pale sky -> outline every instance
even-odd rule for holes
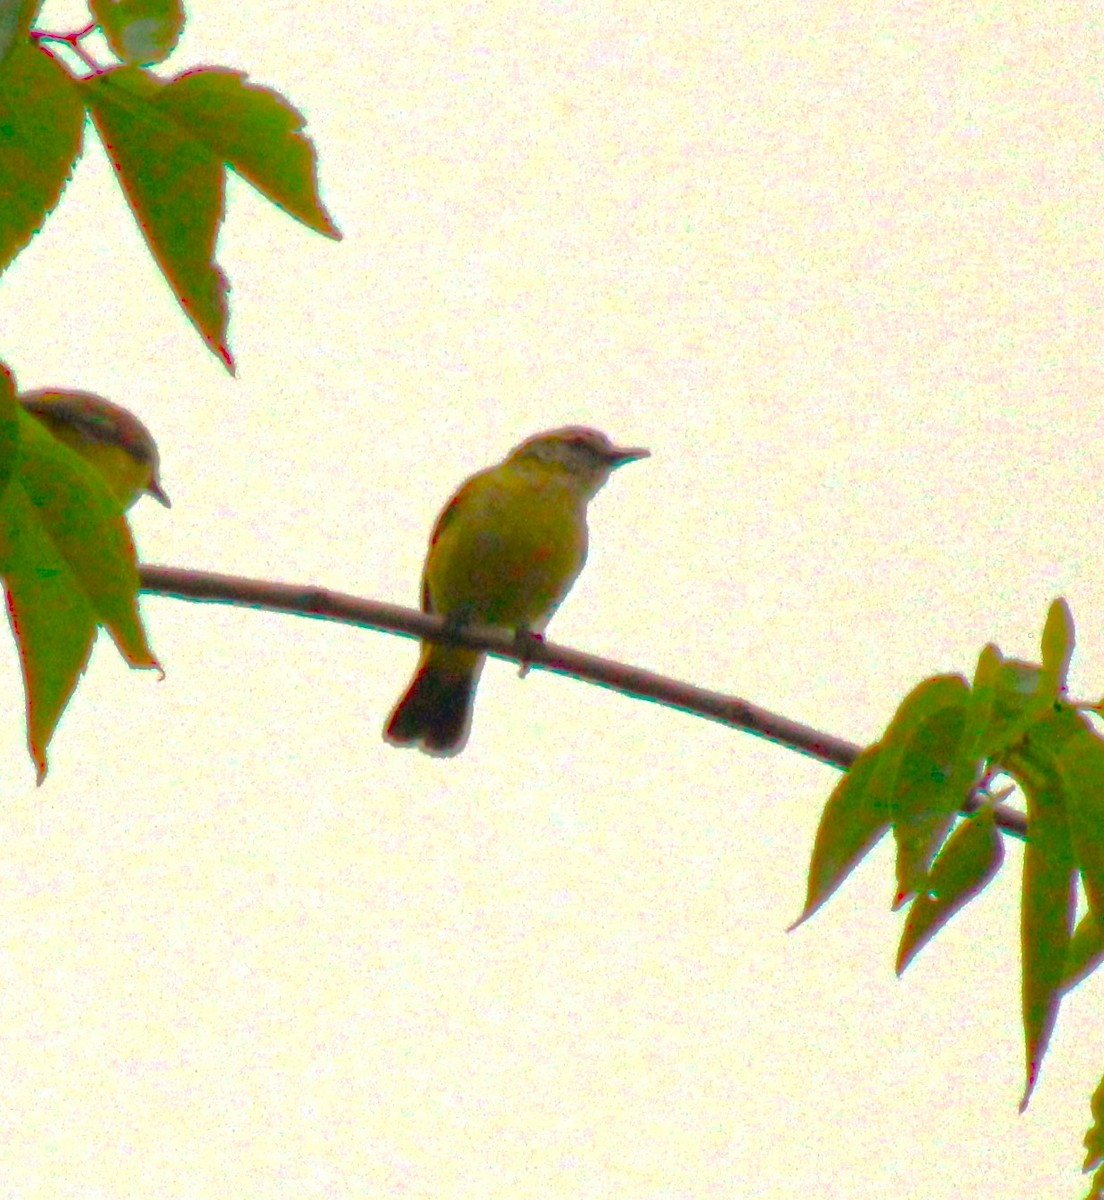
[[[145,561],[306,583],[413,605],[429,527],[455,485],[540,428],[581,421],[654,455],[618,473],[592,506],[589,566],[548,630],[552,639],[732,693],[860,743],[876,738],[907,689],[934,671],[971,670],[984,642],[1032,658],[1051,598],[1067,596],[1080,632],[1071,689],[1084,697],[1104,691],[1104,571],[1100,567],[1101,226],[1104,33],[1087,5],[425,3],[237,6],[205,0],[166,70],[227,64],[286,95],[305,113],[341,244],[312,235],[233,180],[218,258],[230,278],[236,380],[204,349],[157,274],[94,136],[56,212],[0,284],[1,353],[21,385],[93,389],[137,411],[158,438],[172,511],[143,501],[133,519]],[[51,747],[49,779],[37,790],[25,749],[17,658],[3,651],[0,990],[0,1195],[53,1197],[833,1198],[1077,1198],[1089,1099],[1104,1068],[1097,980],[1067,999],[1031,1108],[1021,1117],[1017,849],[1000,880],[895,980],[892,857],[884,845],[812,922],[791,936],[819,812],[839,773],[737,732],[581,683],[490,663],[464,755],[445,762],[386,747],[379,732],[416,659],[409,640],[289,617],[146,597],[142,609],[167,678],[129,671],[104,639]]]

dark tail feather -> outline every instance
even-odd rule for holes
[[[385,740],[397,745],[416,745],[431,755],[446,757],[459,753],[465,745],[470,729],[473,695],[481,661],[474,669],[450,670],[431,660],[420,667],[412,682],[393,713],[385,730]]]

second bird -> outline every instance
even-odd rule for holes
[[[537,434],[519,445],[500,463],[470,477],[446,505],[432,533],[422,580],[422,609],[460,624],[474,623],[540,633],[578,576],[587,554],[586,506],[616,467],[649,456],[646,449],[617,447],[603,433],[584,427],[572,426]],[[395,745],[414,745],[435,756],[456,755],[464,746],[470,729],[472,700],[486,654],[461,647],[424,642],[416,675],[391,716],[384,737]]]

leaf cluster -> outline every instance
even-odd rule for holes
[[[0,6],[0,257],[1,273],[46,223],[83,151],[87,115],[105,148],[133,216],[171,291],[210,349],[232,368],[227,338],[229,285],[214,258],[229,168],[298,220],[331,238],[341,236],[319,200],[314,148],[302,132],[304,118],[285,98],[232,70],[210,66],[161,79],[151,68],[165,61],[185,30],[181,0],[89,0],[90,22],[70,34],[33,28],[42,0],[20,0]],[[139,578],[134,546],[123,508],[101,471],[20,407],[11,374],[0,364],[0,569],[24,677],[30,750],[40,782],[46,771],[46,748],[90,655],[97,628],[105,626],[131,666],[157,666],[137,613]],[[88,50],[98,37],[115,61],[102,63]]]
[[[1008,659],[991,643],[981,652],[971,684],[962,675],[939,675],[921,682],[905,697],[881,739],[863,751],[827,801],[815,839],[802,922],[812,915],[883,836],[891,832],[896,846],[896,907],[908,907],[896,960],[900,974],[932,937],[995,877],[1004,862],[1004,834],[996,822],[997,805],[1017,791],[1025,801],[1028,831],[1023,856],[1021,899],[1022,1013],[1026,1051],[1025,1107],[1036,1080],[1064,995],[1104,960],[1104,743],[1087,714],[1100,704],[1075,704],[1066,697],[1067,672],[1074,646],[1073,620],[1065,600],[1056,600],[1047,615],[1039,663]],[[1089,1170],[1104,1161],[1104,1124],[1095,1110],[1104,1106],[1104,1082],[1093,1107],[1098,1123],[1087,1137]],[[1086,911],[1075,925],[1080,884]],[[1093,1184],[1104,1187],[1104,1172]]]
[[[89,660],[98,627],[106,627],[126,661],[133,667],[158,667],[141,622],[137,602],[139,578],[135,548],[121,501],[100,472],[19,406],[11,374],[0,365],[0,572],[5,584],[8,614],[19,652],[25,688],[29,748],[41,783],[46,771],[46,750],[61,714]]]
[[[341,236],[318,198],[314,148],[302,132],[305,118],[275,91],[250,83],[242,72],[209,66],[163,80],[149,68],[168,57],[185,27],[180,0],[91,0],[92,22],[72,35],[31,30],[36,5],[26,5],[0,25],[0,179],[0,271],[4,270],[39,230],[58,201],[82,150],[86,115],[92,120],[144,239],[177,300],[205,342],[229,368],[234,365],[227,341],[228,282],[215,261],[215,245],[224,210],[226,170],[232,169],[290,215],[329,238]],[[85,50],[85,40],[99,29],[118,63],[102,66]],[[63,49],[70,50],[88,74],[69,69]]]

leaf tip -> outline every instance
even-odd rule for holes
[[[1038,1077],[1039,1062],[1033,1060],[1028,1067],[1027,1077],[1024,1092],[1018,1107],[1018,1111],[1021,1115],[1026,1111]]]

